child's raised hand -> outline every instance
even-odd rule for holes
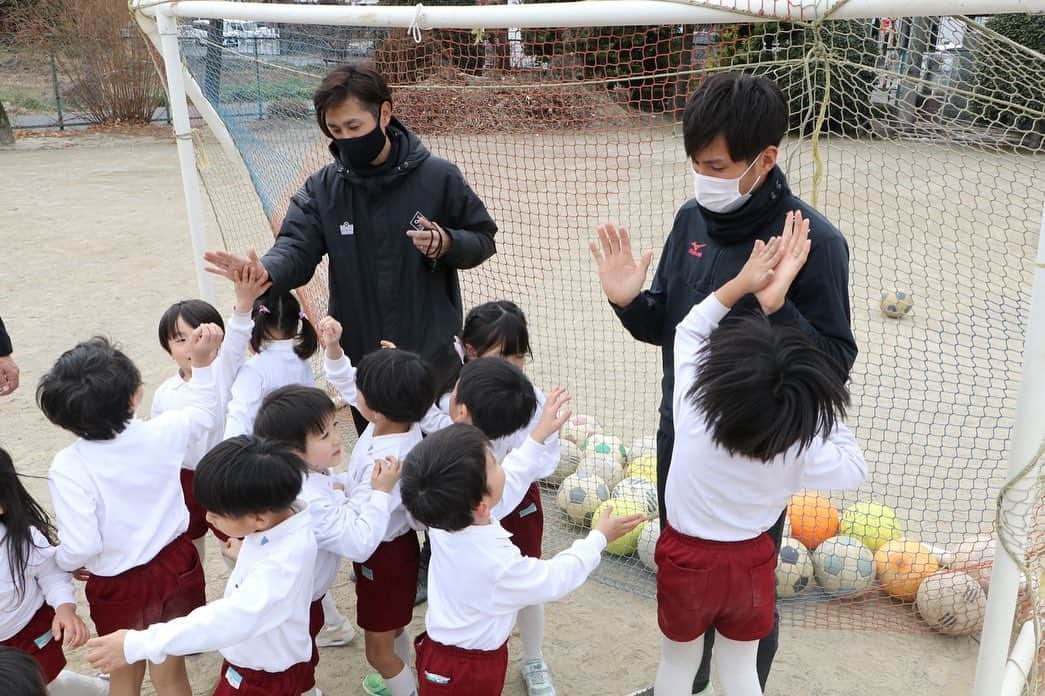
[[[606,538],[608,542],[612,542],[630,532],[647,519],[642,513],[618,517],[610,517],[613,510],[612,505],[608,505],[603,508],[599,517],[593,524],[592,528],[602,533]]]
[[[382,339],[379,343],[381,349],[389,349],[393,350],[397,349],[397,345],[391,341]]]
[[[235,287],[235,309],[239,314],[249,313],[253,306],[254,301],[268,290],[272,284],[267,275],[258,269],[260,265],[255,251],[251,250],[249,254],[250,264],[235,268],[231,272]]]
[[[333,360],[339,360],[344,354],[339,342],[343,332],[342,326],[337,320],[330,316],[325,316],[319,322],[316,328],[319,339],[325,350],[327,358]]]
[[[786,300],[787,293],[792,283],[807,260],[811,245],[809,238],[809,220],[804,218],[799,210],[788,214],[780,240],[779,260],[774,269],[773,277],[764,287],[756,292],[756,297],[766,315],[771,315],[780,309]]]
[[[96,670],[103,673],[110,673],[128,665],[123,648],[127,632],[126,628],[100,637],[94,638],[87,641],[88,652],[87,657],[88,663]]]
[[[224,335],[222,329],[214,323],[205,323],[197,327],[189,337],[189,343],[190,357],[193,367],[205,367],[210,365],[214,360],[221,345]]]
[[[402,466],[401,462],[395,457],[391,456],[376,459],[371,476],[371,489],[381,491],[387,493],[391,493],[401,476]]]
[[[538,423],[531,434],[531,438],[540,444],[544,444],[548,437],[560,431],[562,427],[573,413],[564,408],[573,398],[561,387],[556,387],[548,397]]]
[[[63,647],[71,649],[78,648],[88,641],[90,633],[86,626],[76,613],[76,606],[70,603],[60,605],[55,611],[55,616],[52,622],[52,632],[55,640],[63,640]]]

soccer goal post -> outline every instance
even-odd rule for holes
[[[860,556],[836,558],[792,525],[793,547],[777,572],[782,621],[797,627],[982,635],[975,694],[997,693],[1017,620],[1040,634],[1039,586],[1045,577],[1045,504],[1036,457],[1045,430],[1043,246],[1039,246],[1045,197],[1045,57],[995,31],[991,15],[1045,10],[1045,0],[839,0],[831,3],[790,0],[626,0],[494,5],[367,5],[131,0],[135,19],[164,61],[201,294],[211,295],[199,256],[208,239],[236,252],[269,247],[293,195],[309,175],[331,161],[310,100],[318,81],[339,63],[372,62],[392,87],[394,115],[436,154],[457,164],[498,223],[496,256],[461,276],[466,308],[491,299],[513,299],[529,317],[535,358],[527,370],[537,386],[569,385],[576,408],[614,449],[613,467],[595,459],[580,430],[569,435],[559,473],[543,483],[546,553],[556,552],[585,532],[587,504],[603,491],[573,490],[570,475],[579,465],[598,471],[607,495],[639,490],[651,471],[661,377],[658,352],[628,336],[604,301],[586,249],[595,226],[609,220],[629,226],[634,242],[659,254],[678,208],[693,194],[680,125],[685,98],[710,74],[736,70],[774,79],[785,95],[791,115],[778,163],[792,190],[838,226],[848,241],[852,325],[861,351],[851,375],[850,424],[865,450],[872,472],[863,489],[849,495],[820,492],[816,533],[857,537]],[[659,528],[650,524],[635,544],[604,560],[596,576],[606,583],[649,598],[655,589],[648,551]],[[301,292],[313,315],[327,311],[326,262]],[[921,544],[926,554],[896,559],[878,549],[895,536]],[[1031,683],[1043,667],[1036,648]]]

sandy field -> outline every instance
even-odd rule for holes
[[[869,206],[887,211],[887,224],[851,240],[854,256],[881,255],[873,274],[854,263],[854,283],[865,291],[854,297],[854,322],[864,351],[853,389],[878,396],[857,408],[854,416],[876,473],[866,491],[891,502],[906,500],[908,525],[934,539],[982,526],[990,487],[997,484],[1008,426],[997,421],[1011,401],[1013,380],[1018,377],[1020,302],[1016,300],[1029,267],[1023,260],[1028,238],[1022,210],[1000,233],[1014,236],[982,261],[968,261],[962,250],[986,244],[982,236],[966,238],[959,208],[931,222],[949,233],[937,240],[919,237],[897,201],[843,195],[826,203],[829,216],[851,206],[867,219]],[[147,405],[155,388],[174,368],[154,336],[159,315],[172,301],[197,294],[173,140],[159,132],[151,136],[84,135],[80,137],[27,139],[0,153],[0,312],[12,335],[23,383],[16,395],[0,402],[0,445],[10,451],[30,490],[49,508],[45,477],[52,455],[72,438],[45,420],[32,401],[35,383],[61,351],[96,333],[117,339],[143,372]],[[781,647],[766,693],[855,696],[965,694],[971,689],[976,642],[912,631],[909,622],[883,619],[889,612],[873,612],[861,622],[832,621],[815,612],[809,620],[786,608]],[[604,349],[627,351],[608,372],[600,355],[558,361],[571,336],[583,335],[589,348],[609,321],[581,245],[562,246],[562,262],[546,247],[531,266],[534,277],[518,285],[522,303],[533,301],[538,348],[533,368],[539,383],[566,380],[563,371],[587,358],[591,374],[568,375],[582,402],[628,436],[652,429],[653,414],[613,409],[626,389],[639,389],[646,404],[657,391],[658,357],[653,349],[629,347],[621,330]],[[620,696],[651,683],[658,655],[656,612],[648,577],[628,591],[591,581],[570,597],[549,607],[545,652],[563,696]],[[318,683],[327,694],[357,694],[366,668],[361,638],[348,647],[323,650]],[[868,297],[903,276],[934,311],[921,304],[907,324],[885,323]],[[518,232],[526,211],[512,213],[509,202],[526,193],[523,185],[491,203],[497,217],[510,223],[497,260],[484,273],[502,272],[514,253],[537,248]],[[679,177],[679,195],[635,189],[635,177],[605,194],[608,214],[626,216],[642,205],[622,206],[619,200],[648,201],[650,196],[680,200],[687,184]],[[1004,374],[981,385],[957,376],[999,347],[990,330],[1002,322],[1002,349],[995,357]],[[539,296],[570,291],[578,300],[568,318],[576,333],[562,334]],[[209,694],[217,675],[217,654],[188,658],[195,694]],[[227,573],[212,544],[206,560],[209,595],[220,596]],[[830,167],[872,167],[866,154],[850,148],[830,160]],[[512,637],[512,663],[504,694],[524,694],[518,671],[519,641]],[[937,469],[939,456],[924,453],[940,437],[950,453],[962,450],[962,461]],[[342,611],[351,613],[355,597],[344,569],[334,592]],[[660,217],[638,230],[642,244],[653,246],[667,228]],[[941,295],[930,288],[962,272],[976,281]],[[884,404],[911,410],[917,417],[891,422],[877,410]],[[932,336],[931,352],[951,355],[951,360],[928,363],[927,353],[904,357]],[[954,316],[969,313],[986,319],[962,337]],[[946,440],[968,426],[974,430],[972,444]],[[598,402],[595,385],[626,383]],[[69,654],[72,667],[89,673],[82,650]],[[219,284],[219,308],[231,307],[231,289]],[[912,179],[912,191],[922,184],[930,196],[940,182]],[[662,142],[648,154],[670,160],[668,144]],[[982,459],[982,472],[959,472],[975,459]],[[962,155],[955,155],[956,174],[970,171]],[[1008,291],[990,285],[989,278],[1007,277]],[[911,164],[923,156],[914,145],[904,155]],[[533,182],[534,171],[520,164],[520,179]],[[1041,202],[1020,191],[1026,210]],[[562,181],[564,195],[579,191],[574,182]],[[584,212],[573,223],[579,230],[591,222]],[[415,613],[414,633],[422,627],[423,607]],[[827,626],[858,626],[861,630],[827,630]],[[212,225],[213,245],[224,243]],[[969,186],[961,195],[975,195],[975,180]],[[872,420],[882,437],[870,438]]]

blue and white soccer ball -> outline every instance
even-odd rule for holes
[[[558,506],[566,513],[572,523],[579,525],[590,525],[591,517],[600,504],[608,500],[610,496],[610,491],[603,479],[592,474],[580,471],[565,478],[560,486],[557,495]]]
[[[576,473],[586,473],[600,478],[611,490],[625,477],[619,459],[610,454],[590,453],[585,455],[576,469]]]
[[[890,318],[902,318],[910,312],[913,306],[913,297],[911,293],[899,290],[883,291],[881,297],[880,308],[884,315]]]
[[[822,542],[813,553],[814,576],[826,593],[837,596],[851,594],[868,589],[873,585],[876,574],[874,556],[870,549],[856,539],[848,536],[834,536]]]
[[[782,597],[792,597],[804,591],[812,580],[814,572],[813,562],[808,551],[804,545],[792,537],[784,537],[781,542],[776,569],[776,576],[777,596]]]

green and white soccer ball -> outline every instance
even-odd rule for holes
[[[640,437],[633,441],[627,449],[629,462],[637,458],[646,456],[651,457],[656,457],[657,451],[657,441],[655,436],[651,435],[646,435]]]
[[[603,433],[596,433],[591,436],[579,446],[584,454],[599,454],[612,456],[616,459],[620,468],[624,467],[628,460],[628,452],[620,438]]]
[[[891,318],[902,318],[908,314],[913,307],[913,297],[911,293],[894,289],[893,291],[882,291],[880,307],[884,315]]]
[[[582,458],[582,454],[578,446],[572,442],[560,438],[559,442],[560,448],[560,454],[559,463],[555,471],[549,476],[545,480],[550,483],[557,484],[561,483],[565,478],[575,472]]]
[[[594,434],[602,432],[602,425],[595,417],[583,414],[575,414],[569,418],[560,431],[560,436],[563,440],[572,442],[579,446]]]
[[[636,477],[623,478],[612,490],[611,498],[632,501],[642,506],[648,514],[655,514],[658,510],[658,497],[656,486],[646,478]]]
[[[876,575],[874,556],[870,549],[855,538],[844,536],[836,536],[827,539],[818,546],[812,556],[815,578],[827,594],[838,596],[855,593],[870,588],[874,582]]]
[[[577,473],[583,472],[601,478],[611,490],[624,478],[623,471],[617,459],[611,455],[594,453],[595,454],[585,454],[577,468]]]
[[[565,478],[560,486],[557,495],[557,504],[566,514],[572,523],[579,525],[590,525],[591,516],[601,503],[609,500],[610,491],[604,480],[597,476],[583,472],[577,472]]]
[[[777,596],[782,597],[792,597],[800,593],[807,588],[813,578],[814,570],[813,562],[807,549],[802,543],[791,537],[784,537],[781,542],[776,569]]]
[[[660,521],[659,518],[653,518],[643,523],[637,544],[637,551],[640,559],[645,566],[654,572],[657,572],[657,565],[655,561],[655,550],[661,531]]]

